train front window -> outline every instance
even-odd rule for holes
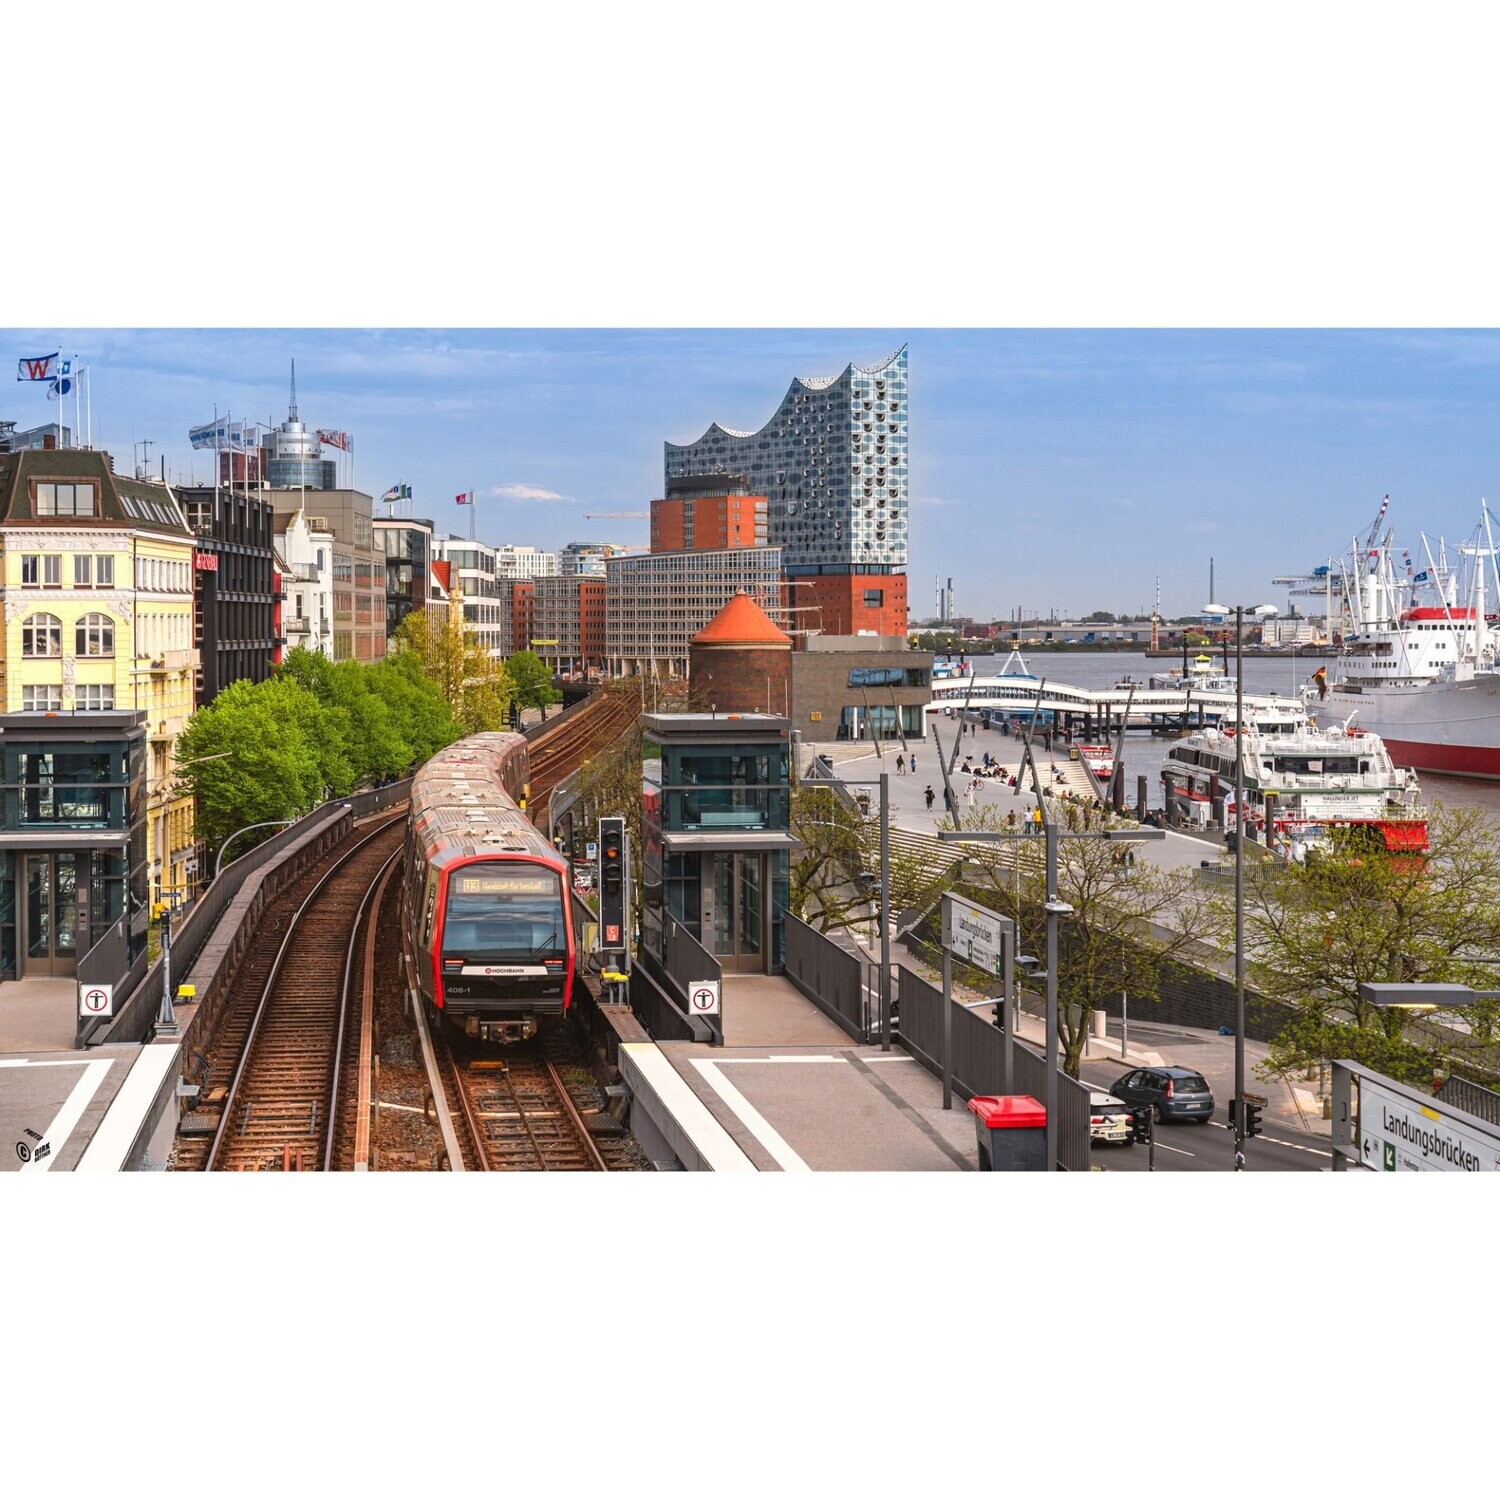
[[[442,951],[444,960],[462,959],[469,962],[524,961],[540,962],[565,957],[567,936],[559,876],[555,871],[539,866],[508,862],[464,867],[449,878]]]

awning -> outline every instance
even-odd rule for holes
[[[54,830],[8,831],[0,835],[0,851],[59,851],[105,849],[123,849],[128,845],[130,830],[71,830],[60,828]]]
[[[664,832],[662,836],[664,848],[671,853],[706,852],[770,852],[801,848],[803,843],[788,832],[768,830],[753,831],[735,830],[694,832]]]

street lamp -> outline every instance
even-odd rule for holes
[[[1500,998],[1500,991],[1477,991],[1468,986],[1454,983],[1361,983],[1358,988],[1361,1001],[1377,1008],[1422,1011],[1467,1007],[1477,1000]]]
[[[232,832],[224,841],[217,856],[214,875],[215,881],[221,872],[225,852],[231,842],[242,834],[264,828],[288,826],[297,821],[296,817],[277,820],[271,820],[246,826]]]
[[[1237,604],[1233,609],[1236,621],[1235,809],[1236,817],[1235,857],[1235,1092],[1233,1139],[1235,1171],[1244,1170],[1245,1066],[1244,1033],[1245,1027],[1243,849],[1245,832],[1243,770],[1244,713],[1243,708],[1243,627],[1247,606]],[[1248,606],[1248,612],[1255,617],[1268,618],[1278,613],[1274,605]],[[1204,607],[1204,614],[1227,618],[1230,606],[1209,604]]]
[[[1058,1159],[1057,1145],[1058,997],[1058,918],[1074,914],[1075,909],[1058,896],[1058,842],[1062,839],[1084,839],[1114,841],[1160,841],[1166,838],[1165,830],[1145,828],[1125,828],[1096,831],[1060,830],[1053,815],[1044,811],[1046,894],[1043,909],[1046,915],[1046,967],[1043,974],[1029,973],[1030,979],[1046,978],[1046,1149],[1047,1171],[1057,1171]],[[996,843],[1034,839],[1035,834],[972,830],[939,830],[939,841]],[[1036,959],[1016,960],[1024,966],[1035,966]],[[1005,1037],[1005,1047],[1011,1046],[1013,1032]],[[1037,790],[1038,806],[1044,801]],[[1031,773],[1036,781],[1034,760]]]

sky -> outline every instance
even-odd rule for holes
[[[902,328],[829,330],[6,329],[4,346],[15,359],[61,350],[91,367],[93,440],[130,473],[135,442],[149,438],[152,470],[210,481],[213,454],[191,449],[186,432],[215,414],[284,421],[293,358],[301,420],[353,434],[355,485],[377,496],[398,481],[412,485],[415,514],[467,535],[469,516],[452,497],[478,490],[477,531],[484,540],[554,548],[574,539],[645,543],[646,521],[582,519],[587,512],[642,511],[662,492],[662,441],[692,441],[712,422],[751,431],[769,419],[794,376],[828,376],[909,345],[911,541],[909,596],[913,619],[934,613],[936,577],[953,577],[956,612],[981,618],[1149,610],[1159,576],[1164,613],[1187,614],[1207,602],[1212,557],[1217,601],[1288,604],[1271,576],[1309,570],[1366,533],[1386,493],[1399,544],[1415,547],[1420,531],[1456,539],[1473,530],[1482,496],[1500,497],[1493,432],[1500,385],[1500,333],[1457,331],[982,330]],[[24,428],[56,418],[42,387],[16,383],[0,415]]]

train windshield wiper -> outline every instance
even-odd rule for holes
[[[535,961],[542,958],[544,954],[555,946],[558,936],[558,932],[555,928],[548,938],[531,953],[529,961]]]

